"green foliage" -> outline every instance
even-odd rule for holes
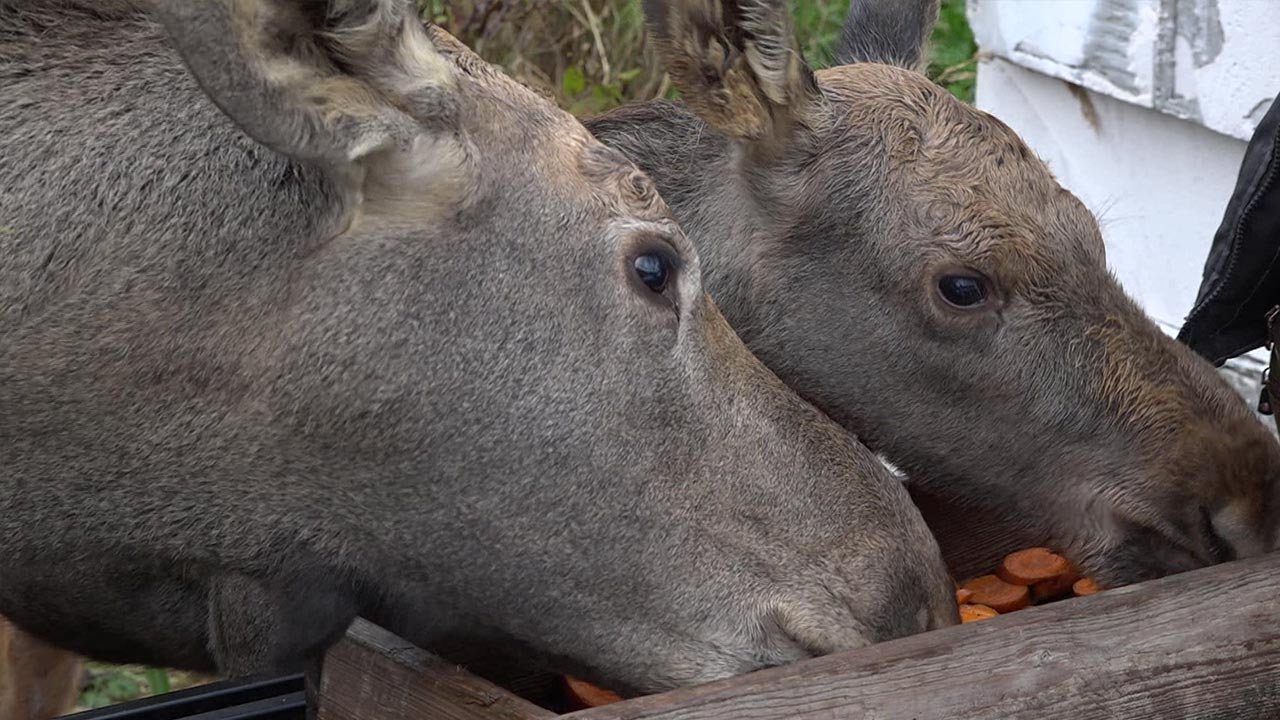
[[[588,116],[630,101],[670,96],[673,91],[655,52],[647,39],[643,13],[638,0],[419,0],[424,17],[432,19],[488,60],[503,67],[506,72],[576,114]]]
[[[968,103],[973,103],[976,75],[977,47],[965,14],[964,0],[946,0],[942,5],[939,19],[932,36],[928,76],[960,99]]]
[[[134,666],[119,666],[90,662],[87,666],[88,679],[81,691],[78,701],[80,708],[93,709],[198,685],[210,679],[195,674]]]
[[[138,673],[124,669],[113,671],[94,672],[91,668],[90,680],[82,691],[79,700],[81,706],[92,709],[137,698],[143,695],[143,683]]]
[[[849,0],[792,0],[793,17],[803,53],[809,64],[815,68],[827,67],[833,64],[835,48],[839,40],[841,30],[849,5]]]
[[[148,687],[152,694],[163,694],[171,691],[172,687],[168,672],[162,669],[152,668],[146,668],[143,673]]]
[[[582,117],[593,115],[626,103],[676,95],[647,36],[640,0],[419,0],[424,17],[436,22],[480,54],[532,88],[556,100],[559,105]],[[964,0],[944,0],[939,24],[933,34],[928,75],[966,102],[972,102],[975,47],[964,13]],[[793,17],[805,56],[814,67],[830,66],[850,0],[792,0]]]

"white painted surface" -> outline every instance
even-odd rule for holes
[[[968,15],[981,48],[1022,67],[1071,82],[1104,95],[1189,120],[1238,139],[1247,139],[1280,89],[1280,0],[968,0]]]
[[[1111,3],[1099,0],[968,0],[967,9],[976,40],[982,49],[1024,67],[1145,107],[1154,107],[1156,38],[1158,34],[1159,0],[1137,0],[1122,10],[1122,23],[1098,18]],[[1099,44],[1106,44],[1113,54],[1099,53]],[[1091,43],[1089,39],[1106,36],[1107,40]]]

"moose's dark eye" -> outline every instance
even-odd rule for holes
[[[636,257],[634,267],[640,280],[653,292],[662,293],[666,288],[669,277],[669,265],[665,258],[657,254],[647,254]]]
[[[944,300],[954,306],[961,308],[971,308],[982,304],[987,299],[988,290],[986,282],[982,277],[959,275],[947,275],[940,278],[938,282],[938,289]]]

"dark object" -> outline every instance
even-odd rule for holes
[[[1262,374],[1261,383],[1257,408],[1258,412],[1268,415],[1274,415],[1274,408],[1280,395],[1280,381],[1276,380],[1280,375],[1277,369],[1280,365],[1280,308],[1280,304],[1271,308],[1266,317],[1268,337],[1267,346],[1271,352],[1269,366]],[[1280,420],[1277,420],[1277,428],[1280,429]]]
[[[220,682],[161,695],[132,702],[66,716],[66,720],[303,720],[305,713],[304,682],[301,674],[281,677],[244,679]]]
[[[1203,279],[1196,302],[1179,334],[1179,339],[1218,366],[1227,360],[1268,343],[1268,312],[1280,302],[1280,98],[1276,99],[1258,126],[1248,146],[1235,187],[1205,264]]]

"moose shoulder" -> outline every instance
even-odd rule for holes
[[[102,2],[98,0],[0,1],[0,421],[0,612],[31,634],[89,656],[239,674],[294,668],[330,643],[360,614],[428,648],[453,640],[504,649],[630,693],[662,690],[956,622],[939,548],[905,492],[851,436],[796,396],[747,351],[701,289],[699,260],[645,175],[562,112],[485,64],[436,27],[422,27],[409,0]]]
[[[904,470],[957,575],[981,571],[1019,545],[1052,543],[1106,583],[1125,583],[1272,549],[1280,526],[1280,448],[1209,365],[1158,330],[1108,273],[1097,221],[1004,124],[954,99],[914,70],[937,14],[937,1],[854,0],[842,37],[838,67],[812,73],[795,43],[786,4],[778,0],[649,0],[645,7],[684,103],[657,102],[627,107],[588,122],[593,134],[622,151],[652,177],[702,255],[706,287],[749,348],[786,382]]]

